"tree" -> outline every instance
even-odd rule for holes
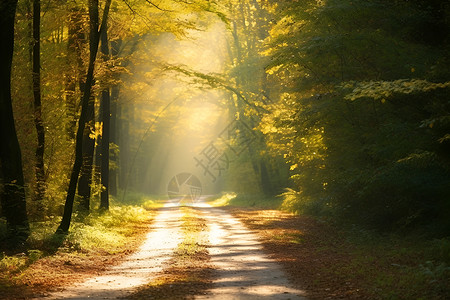
[[[94,161],[95,140],[92,136],[92,134],[95,130],[95,95],[91,95],[88,104],[86,116],[86,126],[83,133],[83,140],[82,155],[83,159],[78,186],[78,193],[81,198],[81,208],[88,213],[90,209],[91,190]],[[89,42],[90,55],[97,52],[100,43],[95,41],[100,40],[99,25],[99,21],[98,0],[92,0],[89,4],[90,44]],[[96,58],[89,57],[95,61]],[[105,28],[107,23],[105,22]]]
[[[271,101],[268,96],[271,92],[267,82],[265,70],[266,58],[261,55],[264,46],[263,41],[268,35],[268,25],[271,16],[266,1],[251,0],[251,1],[240,0],[226,2],[231,25],[229,38],[230,69],[227,73],[229,81],[235,82],[239,91],[246,95],[246,101],[241,101],[239,94],[235,93],[231,97],[232,110],[234,115],[238,115],[240,119],[253,129],[257,126],[264,111],[264,105]],[[284,168],[277,157],[272,158],[267,155],[264,135],[257,131],[251,133],[257,136],[253,143],[249,145],[247,161],[250,161],[261,190],[266,196],[272,196],[280,191],[282,185],[286,180],[277,181],[282,175],[276,175],[276,170]],[[246,139],[252,138],[246,135],[244,130],[241,138]]]
[[[113,149],[111,149],[110,159],[112,167],[109,171],[109,181],[108,185],[111,195],[117,196],[117,138],[117,131],[118,101],[120,88],[118,82],[115,82],[111,88],[110,111],[110,127],[109,125],[110,133],[110,141],[113,145]],[[121,38],[117,40],[112,42],[111,45],[111,54],[113,59],[117,59],[122,42]]]
[[[85,72],[84,70],[82,53],[85,43],[85,35],[83,25],[83,18],[84,12],[82,7],[75,3],[73,6],[69,7],[68,20],[67,56],[67,64],[70,71],[66,75],[66,89],[65,93],[66,111],[66,126],[67,136],[70,140],[75,139],[75,135],[74,128],[76,127],[77,119],[77,99],[78,95],[77,90],[77,83],[78,85],[78,92],[83,93],[84,89],[84,80],[83,76]]]
[[[33,63],[32,78],[33,82],[34,110],[34,121],[37,134],[37,145],[35,154],[36,160],[35,172],[36,174],[36,183],[35,200],[41,202],[42,202],[45,194],[45,174],[44,163],[45,141],[45,130],[43,124],[42,116],[41,93],[41,79],[40,46],[40,27],[41,23],[40,21],[41,7],[40,0],[33,0]]]
[[[449,225],[443,216],[448,210],[448,197],[449,167],[443,139],[448,128],[444,119],[449,115],[447,83],[450,75],[442,63],[448,62],[449,25],[444,12],[449,6],[448,1],[424,5],[421,1],[359,1],[331,0],[326,2],[308,1],[297,2],[283,1],[277,2],[265,53],[271,59],[266,69],[272,84],[280,87],[260,126],[273,152],[283,155],[290,166],[294,190],[285,193],[285,206],[294,211],[306,211],[330,215],[378,229],[389,230],[429,226],[432,222],[448,229]],[[428,29],[440,27],[427,37]]]
[[[100,34],[104,27],[107,21],[111,0],[107,0],[104,7],[102,21],[100,29],[94,26],[91,26],[90,37],[90,55],[89,64],[83,96],[81,100],[81,112],[76,137],[75,159],[70,179],[69,187],[64,208],[64,212],[62,220],[57,230],[57,232],[67,233],[70,226],[76,189],[79,175],[83,161],[83,137],[88,119],[89,102],[91,97],[91,89],[94,77],[94,68],[100,40]],[[89,5],[90,15],[95,17],[98,11],[98,2],[95,0],[90,0]],[[96,23],[94,18],[92,22]]]
[[[8,0],[0,2],[0,25],[2,29],[0,32],[0,39],[2,42],[0,46],[0,64],[3,66],[0,69],[0,140],[2,141],[0,147],[0,157],[1,173],[3,181],[3,186],[0,194],[1,198],[2,211],[7,221],[8,230],[11,237],[15,237],[20,242],[22,242],[28,237],[29,231],[28,217],[27,216],[21,153],[18,141],[13,117],[11,93],[11,71],[14,42],[14,23],[17,1],[13,0]]]
[[[100,208],[108,210],[109,208],[109,172],[110,138],[111,124],[110,126],[111,110],[111,99],[110,90],[109,86],[105,86],[101,94],[101,106],[102,110],[101,119],[103,126],[102,125],[101,146],[101,182],[102,188],[101,195]],[[107,26],[101,33],[101,52],[103,56],[104,61],[107,61],[109,56],[109,48],[108,43]]]

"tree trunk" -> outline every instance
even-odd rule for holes
[[[40,0],[33,0],[33,68],[32,72],[34,104],[34,121],[37,134],[37,145],[35,153],[36,163],[35,167],[36,183],[35,200],[41,202],[43,200],[45,193],[45,178],[44,161],[45,139],[45,130],[43,125],[41,103],[41,94],[40,49]]]
[[[88,72],[86,78],[86,82],[81,105],[81,112],[76,137],[75,160],[72,171],[68,190],[62,220],[57,230],[60,233],[67,233],[70,226],[74,200],[77,185],[78,177],[82,164],[82,155],[83,135],[85,128],[87,118],[89,101],[90,97],[94,74],[94,68],[99,42],[99,33],[98,29],[91,26],[90,47],[90,56]],[[102,21],[102,28],[107,20],[111,0],[106,0]],[[94,5],[99,3],[94,0],[90,0],[89,5],[89,9],[98,11],[98,6]]]
[[[68,28],[67,57],[67,61],[69,68],[68,72],[66,74],[66,86],[65,97],[67,122],[66,127],[67,137],[71,140],[75,139],[75,131],[77,120],[77,93],[76,89],[77,81],[78,80],[80,93],[84,93],[84,84],[82,76],[85,72],[83,69],[82,50],[83,45],[85,42],[85,35],[82,28],[83,20],[83,10],[78,7],[73,7],[69,13]]]
[[[94,159],[95,139],[90,137],[91,132],[95,126],[95,98],[91,95],[90,99],[88,102],[87,112],[85,121],[87,126],[84,129],[83,135],[82,158],[82,165],[81,172],[78,184],[78,193],[81,198],[80,209],[88,212],[90,208],[90,203],[93,165]],[[99,41],[100,36],[98,31],[99,13],[98,7],[99,1],[97,0],[89,0],[90,31],[90,55],[98,51]],[[94,83],[93,79],[91,85],[86,85],[86,88],[91,87]],[[95,62],[95,57],[93,59]]]
[[[102,134],[103,130],[102,130],[101,134],[96,133],[95,147],[94,154],[94,159],[93,174],[92,178],[93,182],[93,186],[100,187],[101,183],[101,164],[102,158],[101,160],[102,142],[102,137],[101,135]],[[99,106],[95,113],[96,120],[96,124],[101,124],[103,115],[102,114],[103,109],[102,106],[102,93],[100,93]],[[101,47],[100,50],[101,52]]]
[[[264,157],[260,157],[260,177],[262,189],[264,195],[269,196],[274,196],[274,191],[270,176],[267,167]]]
[[[101,183],[102,187],[100,203],[100,208],[107,210],[109,209],[109,158],[110,128],[110,90],[108,86],[104,88],[101,94],[101,102],[102,112],[101,119],[103,124],[102,129],[101,157]],[[103,58],[106,62],[109,56],[109,52],[107,30],[107,25],[101,33],[101,53],[103,54]]]
[[[117,145],[116,130],[117,132],[117,104],[119,93],[119,87],[116,83],[111,89],[110,118],[110,143]],[[110,169],[109,178],[109,191],[112,196],[117,196],[117,154],[114,149],[110,156],[110,160],[114,163],[114,167]]]
[[[25,241],[29,234],[29,225],[27,216],[23,174],[21,152],[16,133],[13,115],[11,92],[11,71],[14,43],[14,27],[15,13],[17,5],[17,0],[1,0],[0,5],[0,67],[0,142],[0,168],[3,181],[3,185],[0,196],[3,214],[6,218],[8,233],[18,243]]]
[[[94,159],[95,139],[90,136],[91,132],[95,126],[95,106],[94,108],[95,100],[92,94],[88,104],[86,119],[86,125],[84,129],[83,135],[82,156],[82,164],[78,186],[78,195],[81,197],[80,202],[80,209],[87,212],[90,210],[90,206],[91,190],[93,165]]]
[[[117,103],[119,95],[119,84],[115,83],[111,88],[110,111],[110,143],[117,145],[117,134],[116,136],[117,128]],[[117,154],[115,150],[110,154],[110,160],[114,163],[114,167],[110,169],[109,174],[109,193],[114,196],[117,196]],[[121,40],[111,41],[111,54],[114,60],[118,57],[119,51],[122,42]]]
[[[88,212],[90,208],[90,203],[93,165],[94,159],[95,139],[90,137],[91,131],[95,130],[95,98],[91,95],[87,110],[86,119],[85,121],[87,125],[84,130],[83,137],[82,155],[83,159],[81,171],[78,186],[78,193],[81,198],[81,209]],[[98,30],[99,14],[98,6],[99,2],[98,0],[89,0],[90,31],[90,52],[91,54],[98,51],[99,41],[100,38]],[[93,80],[90,86],[94,85],[94,80]]]
[[[120,128],[119,133],[118,140],[120,152],[119,161],[120,166],[119,169],[119,189],[125,190],[127,187],[129,179],[128,176],[129,168],[130,146],[130,122],[131,118],[132,103],[127,103],[129,104],[120,106],[120,110],[119,119],[120,123],[119,128]]]

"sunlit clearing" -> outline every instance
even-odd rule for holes
[[[223,71],[226,56],[225,29],[223,25],[217,24],[212,26],[205,32],[190,31],[187,39],[179,40],[170,34],[163,34],[145,43],[147,48],[141,50],[146,52],[149,59],[147,64],[142,64],[128,80],[127,96],[135,102],[134,120],[130,125],[130,131],[139,132],[142,139],[134,141],[129,154],[130,166],[129,176],[141,178],[130,188],[151,194],[167,195],[170,182],[178,175],[184,173],[191,174],[201,182],[196,187],[198,194],[215,193],[220,185],[221,179],[212,181],[194,158],[225,129],[230,113],[224,104],[229,97],[222,91],[212,88],[206,84],[196,82],[195,79],[179,73],[163,71],[165,64],[208,74]],[[174,190],[181,189],[183,182],[178,182]],[[139,160],[139,165],[135,164]]]

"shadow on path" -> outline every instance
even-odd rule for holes
[[[197,296],[195,299],[304,299],[305,292],[292,287],[278,263],[268,258],[265,254],[257,236],[246,228],[241,222],[222,209],[209,207],[206,203],[197,203],[196,208],[207,221],[210,229],[209,235],[211,263],[215,266],[213,288],[209,290],[207,295]]]

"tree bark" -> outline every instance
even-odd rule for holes
[[[27,216],[21,153],[20,146],[18,142],[13,116],[11,90],[11,72],[14,42],[14,27],[15,13],[18,0],[1,0],[0,5],[0,67],[0,142],[0,168],[3,181],[3,187],[0,194],[1,200],[2,210],[7,222],[7,228],[9,236],[19,243],[25,241],[29,234],[29,225]]]
[[[117,140],[116,135],[117,129],[117,104],[119,93],[119,88],[116,83],[111,89],[110,115],[110,143],[117,145]],[[111,168],[109,172],[109,191],[112,196],[117,196],[117,154],[114,149],[110,155],[110,159],[114,164],[114,168]]]
[[[79,89],[82,94],[84,91],[84,81],[82,77],[85,72],[83,69],[82,50],[83,45],[85,42],[85,35],[82,28],[83,20],[83,10],[79,7],[74,7],[70,10],[68,22],[67,61],[70,70],[66,74],[66,89],[65,93],[66,111],[67,122],[66,127],[67,137],[71,140],[75,139],[75,131],[77,120],[77,93],[76,89],[77,81],[78,80]]]
[[[37,134],[37,145],[35,153],[36,162],[35,169],[36,183],[35,200],[41,202],[44,197],[46,188],[45,187],[44,153],[45,147],[45,130],[43,125],[41,99],[41,75],[40,68],[41,70],[40,59],[40,13],[41,7],[40,0],[33,0],[33,61],[32,74],[33,86],[34,108],[34,121]]]
[[[68,190],[62,220],[57,230],[58,233],[67,233],[70,226],[74,200],[79,174],[82,164],[82,153],[83,135],[86,125],[89,101],[91,94],[91,90],[94,74],[94,67],[98,49],[100,33],[96,28],[91,28],[90,44],[90,57],[88,71],[86,78],[86,83],[81,103],[81,112],[76,137],[75,160],[72,171]],[[111,2],[111,0],[107,0],[105,4],[100,31],[101,32],[107,20],[108,15]],[[91,0],[89,1],[90,9],[95,9],[95,3],[99,2]],[[96,9],[98,10],[98,5]]]
[[[87,212],[90,210],[91,189],[94,164],[95,139],[90,136],[91,132],[95,126],[95,98],[91,95],[88,105],[86,117],[86,125],[84,129],[83,135],[82,156],[82,165],[78,185],[78,195],[81,197],[80,202],[80,210]]]
[[[110,142],[110,99],[111,101],[110,93],[110,89],[107,85],[103,90],[101,94],[101,99],[102,115],[101,119],[103,124],[102,129],[101,157],[101,183],[102,187],[100,203],[100,209],[109,210],[109,154],[110,150],[109,146]],[[108,61],[109,53],[107,30],[107,25],[101,33],[101,52],[103,55],[104,62]]]
[[[95,140],[89,136],[95,125],[95,98],[91,95],[88,104],[85,122],[87,126],[84,128],[82,148],[82,163],[81,172],[78,184],[78,193],[81,198],[80,209],[87,212],[90,210],[90,203],[91,191],[93,164],[94,160]],[[89,0],[90,31],[90,60],[95,60],[96,57],[92,58],[92,54],[98,52],[99,40],[100,36],[98,31],[99,25],[99,12],[98,8],[99,0]],[[91,85],[86,84],[86,88],[90,88],[94,83],[93,79]]]
[[[127,103],[129,104],[120,106],[119,117],[119,121],[118,140],[119,150],[120,148],[119,157],[119,183],[118,185],[120,189],[125,190],[127,187],[129,179],[128,174],[130,152],[130,126],[129,121],[131,116],[131,112],[133,104],[131,103]]]
[[[110,143],[117,145],[117,108],[117,103],[119,96],[119,86],[116,81],[111,88],[110,111]],[[117,154],[114,150],[110,155],[110,159],[114,164],[115,166],[109,170],[109,193],[114,196],[117,196]],[[118,56],[120,48],[122,42],[121,40],[111,41],[111,55],[113,59],[116,59]]]

